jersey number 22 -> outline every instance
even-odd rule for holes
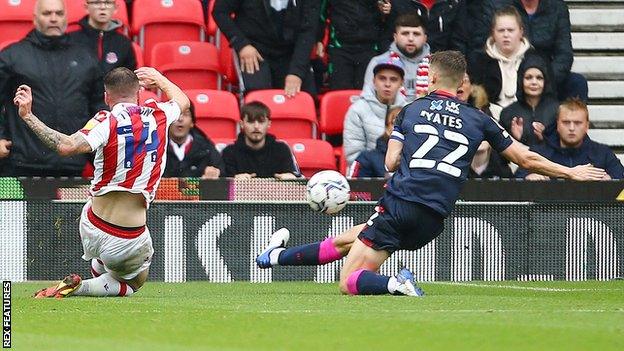
[[[455,177],[460,177],[461,173],[461,169],[452,164],[468,152],[469,140],[462,134],[454,131],[444,130],[442,138],[459,144],[456,149],[452,151],[439,161],[432,159],[427,159],[426,155],[439,143],[440,137],[437,129],[430,125],[414,125],[414,132],[420,134],[427,134],[428,136],[424,143],[413,153],[412,158],[409,164],[409,168],[420,168],[431,169],[436,168],[437,170]]]

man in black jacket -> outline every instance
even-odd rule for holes
[[[238,55],[245,91],[276,88],[284,88],[286,96],[293,96],[301,90],[314,94],[315,90],[310,67],[310,55],[314,45],[319,15],[319,0],[216,0],[212,14],[220,29],[226,36]]]
[[[93,54],[99,60],[101,69],[104,75],[111,70],[118,67],[125,67],[131,70],[135,70],[137,65],[131,41],[125,36],[116,31],[124,25],[118,20],[112,18],[117,9],[115,0],[87,0],[85,5],[88,13],[79,23],[81,29],[70,34],[71,38],[90,49]]]
[[[223,151],[223,160],[225,164],[226,176],[240,179],[261,178],[294,179],[300,174],[298,167],[288,145],[282,142],[277,141],[273,135],[267,133],[270,123],[270,111],[267,106],[260,102],[255,101],[242,106],[241,111],[241,131],[235,143],[226,147]]]
[[[34,17],[35,28],[23,39],[0,52],[0,102],[6,110],[6,119],[0,123],[0,157],[9,157],[4,170],[4,175],[15,176],[79,176],[87,159],[83,156],[61,157],[43,145],[18,116],[12,97],[18,86],[24,84],[30,85],[36,98],[33,103],[33,110],[45,124],[63,133],[71,133],[81,128],[96,111],[107,108],[104,102],[102,74],[95,59],[84,47],[72,43],[64,33],[67,23],[63,0],[38,0],[35,8]]]

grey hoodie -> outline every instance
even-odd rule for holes
[[[373,77],[374,77],[373,70],[380,60],[385,62],[389,59],[392,52],[396,53],[400,58],[405,70],[405,75],[403,84],[408,101],[412,101],[419,97],[427,94],[428,78],[427,76],[428,72],[430,52],[430,46],[426,42],[421,51],[420,55],[410,58],[404,55],[398,49],[394,41],[390,46],[389,50],[382,54],[372,58],[367,67],[364,82],[363,91],[368,91],[374,94]]]
[[[346,114],[344,123],[343,138],[343,144],[344,152],[348,166],[352,163],[362,151],[375,149],[377,139],[384,133],[386,116],[389,110],[395,107],[404,107],[408,102],[401,92],[398,92],[394,102],[390,105],[386,105],[380,102],[377,98],[374,89],[363,91],[359,99],[352,104]]]

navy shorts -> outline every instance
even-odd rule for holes
[[[422,204],[406,201],[387,193],[379,200],[375,209],[376,211],[369,219],[358,237],[364,244],[376,250],[384,250],[392,253],[400,249],[413,250],[419,249],[435,239],[444,230],[444,217],[434,210]]]

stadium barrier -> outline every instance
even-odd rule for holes
[[[459,202],[453,215],[446,220],[444,232],[436,240],[417,252],[396,252],[381,269],[382,273],[393,274],[402,263],[412,269],[419,281],[522,280],[607,280],[617,278],[624,273],[624,206],[613,201],[603,203],[469,202]],[[157,202],[149,209],[148,222],[155,249],[150,275],[151,280],[170,282],[201,280],[224,283],[234,281],[268,282],[280,280],[312,280],[318,282],[333,282],[337,280],[341,261],[318,267],[279,267],[272,270],[259,270],[253,260],[266,244],[272,232],[282,226],[291,229],[291,246],[322,239],[339,233],[350,226],[367,220],[373,209],[373,202],[352,202],[335,217],[314,213],[304,202],[248,201],[179,201]],[[68,200],[0,200],[0,220],[2,231],[2,243],[0,247],[0,275],[4,281],[56,280],[72,271],[89,277],[89,265],[81,259],[82,249],[78,232],[78,223],[83,202]]]

